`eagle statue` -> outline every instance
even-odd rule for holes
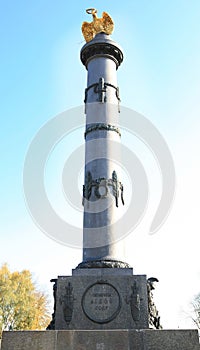
[[[82,27],[82,32],[86,42],[88,42],[92,40],[95,36],[97,34],[103,32],[107,34],[111,34],[113,31],[114,27],[114,23],[112,19],[109,15],[108,13],[104,12],[102,14],[102,18],[98,18],[97,15],[97,10],[93,8],[85,10],[88,14],[92,14],[93,18],[93,21],[91,22],[83,22]]]

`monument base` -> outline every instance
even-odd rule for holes
[[[126,330],[87,330],[51,331],[21,331],[5,332],[3,333],[2,346],[1,350],[73,350],[200,350],[200,347],[198,337],[198,332],[194,330]]]
[[[145,275],[133,275],[133,268],[85,268],[83,269],[74,269],[71,276],[59,276],[57,280],[56,293],[55,297],[56,301],[56,307],[54,312],[55,318],[54,326],[48,329],[61,330],[75,330],[130,329],[149,329],[148,316],[147,280]]]

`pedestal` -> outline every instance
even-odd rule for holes
[[[114,268],[97,268],[89,269],[85,268],[73,270],[72,276],[59,276],[57,282],[55,321],[55,329],[62,330],[76,330],[125,329],[148,329],[148,308],[147,283],[145,275],[134,275],[131,268],[126,269]]]
[[[122,330],[80,330],[74,331],[70,330],[66,331],[46,331],[42,332],[38,331],[4,332],[3,335],[2,346],[1,350],[82,350],[200,350],[198,338],[198,332],[195,330]]]

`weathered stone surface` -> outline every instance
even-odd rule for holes
[[[13,332],[3,332],[3,336],[2,341],[1,350],[48,350],[55,350],[56,348],[56,341],[57,333],[53,331],[15,331]]]
[[[158,350],[162,349],[169,350],[167,349],[174,350],[199,350],[200,348],[198,337],[198,332],[194,330],[144,330],[146,331],[142,331],[142,341],[143,345],[142,349],[149,350]]]
[[[73,273],[73,276],[62,276],[58,277],[57,286],[56,302],[55,325],[55,329],[60,330],[82,330],[86,329],[90,330],[99,329],[143,329],[148,328],[148,309],[147,284],[145,275],[131,275],[132,269],[128,269],[126,274],[122,273],[121,268],[113,274],[111,269],[99,269],[97,275],[93,274],[90,269],[84,269],[78,273]]]
[[[194,330],[124,330],[81,330],[59,331],[46,331],[42,332],[38,331],[10,332],[3,332],[2,350],[200,350],[200,347],[198,337],[198,332]]]
[[[93,276],[100,277],[112,275],[112,276],[127,275],[132,276],[133,274],[133,268],[113,268],[112,270],[109,268],[87,268],[81,269],[77,268],[72,270],[72,276]]]
[[[128,331],[119,332],[117,331],[71,331],[70,340],[67,333],[64,331],[58,333],[58,341],[59,347],[55,350],[120,350],[124,350],[128,349],[129,339]],[[68,345],[66,348],[66,343]]]

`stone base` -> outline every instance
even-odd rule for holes
[[[76,331],[25,331],[5,332],[3,333],[2,346],[1,350],[200,350],[200,347],[198,337],[198,332],[195,330],[100,330],[80,330]]]
[[[148,319],[148,308],[147,283],[145,275],[134,275],[131,268],[112,268],[85,268],[83,269],[77,269],[73,270],[72,276],[59,276],[57,282],[56,300],[55,321],[55,330],[81,330],[124,329],[144,329],[149,328]]]

